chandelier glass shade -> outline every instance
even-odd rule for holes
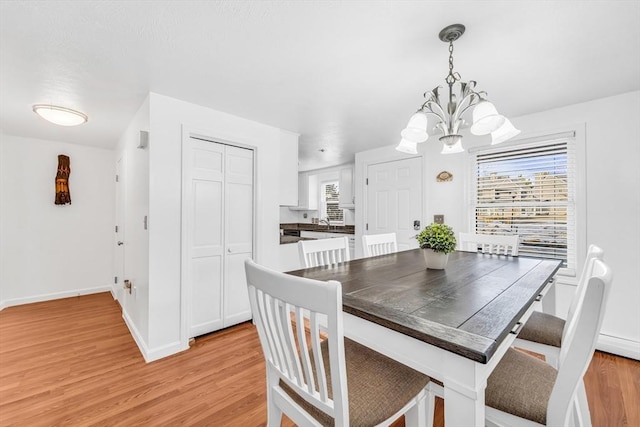
[[[402,138],[399,144],[396,148],[396,150],[407,154],[417,154],[417,143],[409,141],[403,138]]]
[[[476,81],[462,82],[459,74],[453,70],[453,42],[462,36],[465,30],[464,26],[460,24],[454,24],[443,29],[439,35],[440,40],[449,43],[449,73],[445,78],[448,88],[448,93],[444,93],[443,86],[438,86],[424,94],[425,101],[411,117],[407,126],[401,133],[402,140],[396,149],[402,152],[406,152],[407,143],[419,144],[428,140],[428,115],[436,118],[434,131],[442,135],[438,138],[443,144],[442,154],[450,154],[463,152],[461,129],[466,128],[468,125],[464,118],[466,112],[472,110],[472,122],[470,130],[473,135],[492,135],[492,144],[498,144],[520,133],[507,118],[498,113],[494,105],[487,100],[487,94],[476,90]]]
[[[522,131],[516,129],[508,119],[505,119],[505,123],[498,129],[492,132],[491,133],[492,140],[491,144],[494,145],[498,144],[516,136]]]

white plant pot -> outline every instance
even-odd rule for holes
[[[427,269],[434,269],[441,270],[445,268],[447,263],[449,254],[442,253],[440,252],[436,252],[431,249],[424,249],[423,252],[425,258]]]

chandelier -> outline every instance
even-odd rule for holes
[[[493,104],[488,101],[486,92],[475,91],[476,81],[461,82],[459,73],[454,72],[453,53],[453,42],[460,38],[465,32],[465,27],[461,24],[454,24],[444,28],[439,34],[440,41],[449,43],[449,72],[445,79],[448,86],[448,99],[443,91],[443,87],[439,86],[424,94],[425,101],[410,119],[406,128],[401,132],[402,138],[396,150],[410,154],[417,154],[417,144],[426,141],[429,136],[427,132],[428,114],[436,117],[437,121],[434,130],[442,134],[439,139],[443,144],[442,154],[450,154],[463,152],[461,129],[468,125],[463,117],[473,106],[471,132],[475,135],[484,135],[491,134],[493,144],[504,142],[520,133],[507,118],[497,112]],[[457,96],[454,92],[454,85],[457,85]]]

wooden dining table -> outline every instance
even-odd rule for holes
[[[444,270],[427,269],[421,248],[386,255],[352,260],[342,263],[293,271],[288,274],[320,280],[335,280],[342,283],[344,324],[344,335],[444,383],[445,409],[445,422],[447,426],[484,426],[484,398],[487,379],[501,358],[514,341],[518,329],[538,306],[541,297],[551,285],[553,277],[562,264],[556,260],[465,252],[450,253],[448,264]]]

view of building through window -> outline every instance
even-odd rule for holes
[[[331,223],[342,223],[344,220],[343,213],[344,215],[343,209],[339,208],[339,183],[337,182],[327,182],[322,185],[322,195],[323,213],[323,217],[328,217]]]
[[[519,251],[521,255],[527,255],[564,260],[566,266],[574,220],[570,181],[568,174],[571,170],[569,166],[566,142],[523,148],[511,148],[504,151],[478,154],[476,160],[476,184],[475,213],[476,233],[485,234],[520,235]]]

